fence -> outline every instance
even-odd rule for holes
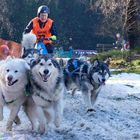
[[[97,52],[103,52],[108,51],[114,49],[114,48],[113,44],[97,44],[96,48]]]

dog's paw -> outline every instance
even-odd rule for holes
[[[6,128],[7,131],[12,131],[12,125],[7,125]]]
[[[61,122],[60,119],[57,118],[55,121],[55,126],[58,128],[59,127]]]
[[[96,110],[91,108],[86,111],[88,112],[96,112]]]
[[[45,127],[44,126],[40,126],[39,128],[39,132],[42,136],[45,132]]]
[[[13,122],[12,121],[8,121],[6,127],[7,132],[8,131],[12,131],[12,126]]]
[[[1,113],[0,115],[0,121],[4,120],[3,119],[3,115]]]

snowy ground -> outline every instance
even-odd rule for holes
[[[71,95],[66,95],[65,99],[65,103],[64,118],[62,124],[60,128],[53,131],[49,131],[48,133],[43,135],[35,134],[30,132],[31,127],[29,122],[25,114],[21,110],[19,115],[21,119],[22,123],[21,125],[17,126],[14,125],[12,132],[6,132],[5,130],[7,118],[9,112],[7,108],[4,109],[4,120],[0,122],[0,140],[131,140],[136,139],[140,140],[140,75],[134,74],[128,74],[125,73],[117,75],[112,75],[103,88],[101,92],[95,105],[96,112],[92,113],[88,113],[85,111],[85,107],[80,93],[77,92],[73,98]]]

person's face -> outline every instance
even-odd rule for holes
[[[39,19],[40,17],[41,22],[46,22],[48,18],[48,13],[40,13]]]

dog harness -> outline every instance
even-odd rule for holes
[[[89,79],[91,84],[95,89],[95,90],[99,88],[102,84],[103,83],[97,83],[91,78]]]
[[[42,100],[43,100],[50,103],[53,101],[45,98],[41,95],[39,95],[41,94],[37,92],[33,95],[36,96],[40,97]]]
[[[71,76],[75,77],[78,73],[79,76],[80,70],[80,66],[84,64],[86,62],[81,61],[77,59],[73,59],[72,62],[71,60],[67,66],[66,65],[65,72]]]
[[[44,98],[42,95],[41,96],[39,92],[35,92],[34,96],[38,96],[39,97],[43,100],[50,103],[52,102],[52,100]],[[57,80],[55,89],[57,89],[57,87],[59,84],[59,82],[63,79],[61,77],[57,77]]]

